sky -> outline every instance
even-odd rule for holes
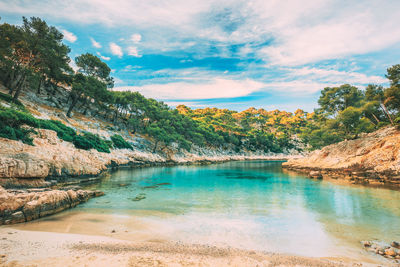
[[[71,59],[87,52],[97,55],[110,66],[115,82],[115,90],[140,91],[144,96],[163,101],[171,106],[183,104],[193,108],[214,107],[231,109],[240,111],[251,107],[294,111],[298,108],[310,111],[317,107],[317,101],[322,88],[348,83],[363,89],[368,83],[388,85],[385,75],[387,67],[400,63],[400,1],[370,0],[306,0],[246,0],[198,0],[45,0],[0,0],[1,23],[21,24],[23,16],[27,17],[38,16],[64,33],[65,42],[71,49]]]

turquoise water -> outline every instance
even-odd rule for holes
[[[361,253],[359,241],[364,240],[376,240],[385,241],[400,240],[400,192],[394,190],[334,184],[330,182],[310,179],[283,171],[279,161],[247,161],[199,166],[156,167],[115,171],[109,178],[92,187],[106,192],[106,196],[92,200],[77,209],[81,212],[98,212],[115,216],[123,216],[150,226],[143,230],[158,234],[164,238],[185,242],[220,245],[312,256],[331,256]]]
[[[166,241],[213,245],[317,257],[335,257],[370,263],[387,263],[384,258],[365,251],[360,244],[360,240],[374,240],[388,242],[395,240],[400,241],[400,191],[339,184],[321,180],[314,180],[282,170],[280,161],[246,161],[200,166],[157,167],[121,170],[112,173],[98,184],[89,186],[89,188],[103,190],[106,195],[89,201],[75,208],[58,214],[15,226],[22,230],[44,231],[109,236],[119,239],[142,241],[162,242]]]

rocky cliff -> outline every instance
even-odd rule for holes
[[[96,176],[109,167],[126,165],[131,166],[138,166],[152,164],[211,162],[247,159],[280,158],[284,158],[286,155],[249,154],[245,155],[237,154],[232,154],[227,151],[208,150],[199,148],[195,153],[183,151],[178,152],[170,149],[159,154],[143,151],[136,149],[114,149],[109,153],[98,152],[97,150],[84,150],[75,148],[73,144],[59,139],[54,131],[42,129],[36,129],[37,133],[34,137],[34,146],[28,145],[18,141],[0,138],[0,185],[8,188],[13,187],[46,187],[70,177],[81,177]]]
[[[298,171],[308,173],[310,177],[317,178],[344,178],[354,183],[400,186],[400,130],[393,127],[387,127],[372,133],[364,135],[356,140],[349,140],[328,146],[313,152],[307,156],[295,159],[291,159],[282,165],[285,168]]]

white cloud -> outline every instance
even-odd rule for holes
[[[282,65],[300,65],[323,60],[340,58],[351,55],[363,54],[380,50],[400,42],[400,28],[395,26],[400,15],[400,2],[395,3],[368,1],[347,3],[342,6],[340,1],[298,1],[288,8],[282,8],[286,4],[279,5],[281,10],[274,9],[275,16],[269,12],[271,34],[275,39],[271,46],[266,46],[259,51],[259,55],[273,64]],[[261,4],[261,9],[267,7],[267,4]]]
[[[304,67],[297,69],[288,69],[291,71],[291,75],[301,77],[306,77],[310,79],[315,80],[333,83],[347,83],[359,85],[370,84],[370,83],[379,84],[387,83],[389,81],[385,78],[380,76],[374,76],[376,75],[369,76],[365,74],[361,73],[345,71],[340,71],[332,69],[324,69]]]
[[[113,88],[114,90],[119,91],[123,90],[138,91],[147,97],[167,100],[178,99],[199,99],[222,98],[227,98],[245,96],[261,89],[266,85],[263,83],[248,79],[244,80],[231,80],[219,78],[216,78],[207,82],[197,83],[189,82],[175,82],[163,84],[151,84],[140,87],[129,86]]]
[[[140,56],[137,48],[138,47],[131,46],[129,47],[128,48],[128,55],[136,57],[141,57],[141,54]]]
[[[77,40],[77,36],[71,32],[70,32],[66,30],[62,30],[63,36],[64,34],[64,39],[72,43],[73,43]]]
[[[317,82],[310,80],[304,79],[306,80],[285,81],[279,82],[275,82],[267,83],[266,86],[269,90],[276,91],[281,93],[286,96],[288,92],[292,95],[289,96],[293,97],[295,93],[295,95],[302,95],[302,96],[316,93],[317,92],[326,87],[331,87],[339,85],[335,83],[329,83]]]
[[[115,43],[111,42],[113,43],[110,43],[110,48],[111,52],[113,55],[117,55],[118,57],[122,57],[123,55],[123,53],[121,47]]]
[[[70,60],[69,65],[75,72],[78,71],[79,68],[78,67],[76,64],[76,63],[72,58],[71,61]]]
[[[110,26],[128,26],[150,35],[146,40],[146,46],[158,51],[172,49],[185,49],[185,43],[192,38],[206,43],[221,42],[228,44],[237,43],[262,43],[272,39],[271,45],[262,48],[252,47],[243,47],[240,52],[242,56],[250,52],[256,52],[270,63],[280,65],[300,65],[323,60],[377,51],[400,42],[400,28],[398,24],[400,13],[400,2],[367,0],[362,1],[332,0],[309,0],[305,1],[291,0],[253,0],[249,1],[231,0],[225,3],[215,0],[180,0],[158,1],[123,0],[109,1],[103,0],[67,1],[56,0],[52,1],[17,1],[0,1],[0,10],[5,10],[9,13],[25,15],[30,14],[38,16],[61,18],[76,22],[89,24],[100,23]],[[131,41],[144,43],[140,34],[136,33]]]
[[[95,40],[94,38],[90,38],[91,42],[93,46],[93,47],[97,48],[101,48],[102,47],[100,43]]]
[[[141,41],[142,37],[140,34],[132,34],[131,36],[131,40],[135,43],[139,43]]]
[[[110,57],[105,56],[101,55],[101,53],[100,52],[96,52],[97,55],[102,59],[107,61],[111,59]]]

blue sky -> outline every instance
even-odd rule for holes
[[[251,107],[295,111],[298,107],[310,112],[316,107],[320,90],[326,87],[349,83],[361,88],[370,83],[387,85],[385,75],[387,67],[400,63],[400,1],[349,1],[309,0],[305,1],[255,0],[242,1],[192,0],[119,0],[43,1],[0,0],[1,21],[20,25],[22,16],[38,16],[63,31],[66,44],[71,47],[71,59],[86,52],[98,55],[113,69],[112,75],[115,79],[115,89],[138,91],[146,96],[161,100],[173,106],[184,104],[194,108],[211,106],[241,110]]]

